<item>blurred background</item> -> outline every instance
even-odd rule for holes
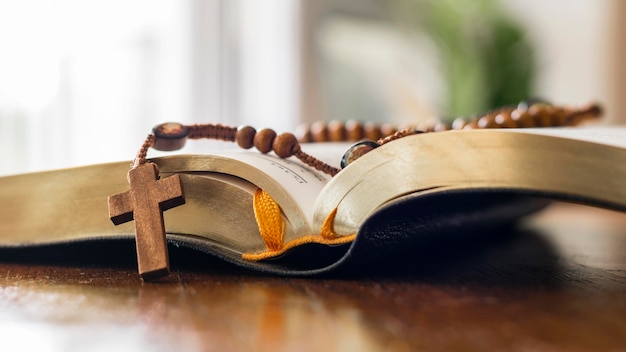
[[[606,107],[606,123],[625,122],[626,100],[621,96],[626,86],[626,69],[623,58],[626,53],[626,2],[615,0],[345,0],[91,0],[0,0],[0,174],[5,174],[131,159],[154,124],[162,122],[250,124],[258,128],[270,127],[280,132],[293,130],[300,122],[337,119],[400,123],[470,115],[529,97],[541,97],[559,104],[581,104],[596,100]],[[190,142],[184,152],[198,152],[224,146],[220,143]]]

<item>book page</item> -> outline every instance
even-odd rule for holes
[[[626,127],[622,126],[607,126],[597,127],[593,127],[543,128],[511,129],[507,131],[544,135],[578,140],[608,145],[622,148],[626,148]]]
[[[255,152],[226,151],[218,154],[241,161],[260,170],[268,175],[281,185],[302,210],[307,219],[312,219],[315,200],[323,188],[332,177],[303,163],[296,158],[281,159],[272,154],[263,154]],[[335,167],[339,167],[341,157],[347,148],[347,144],[341,143],[320,143],[315,145],[302,145],[303,151]]]
[[[626,153],[626,127],[579,127],[574,128],[550,128],[461,130],[421,134],[398,139],[367,154],[344,170],[327,185],[317,203],[313,226],[320,227],[328,213],[334,208],[338,209],[334,224],[335,232],[346,234],[356,231],[377,209],[402,196],[428,191],[432,192],[448,189],[494,189],[532,191],[545,195],[576,195],[569,199],[587,199],[622,208],[625,199],[620,194],[626,190],[621,183],[622,178],[614,176],[626,173],[626,168],[619,164]]]

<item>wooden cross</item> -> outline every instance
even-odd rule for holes
[[[129,171],[128,180],[130,187],[128,191],[108,197],[109,215],[113,223],[117,225],[130,221],[134,219],[135,225],[136,245],[139,275],[145,280],[155,279],[165,276],[169,273],[169,262],[163,215],[163,211],[181,205],[185,203],[181,180],[178,174],[159,180],[159,174],[158,167],[152,163],[145,163]]]

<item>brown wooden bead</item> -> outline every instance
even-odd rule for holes
[[[415,125],[407,124],[399,125],[398,131],[399,129],[399,131],[411,129],[412,130],[418,130],[424,132],[434,131],[434,125],[430,123],[426,122],[422,122]]]
[[[366,139],[375,141],[383,137],[379,126],[372,122],[367,122],[363,125],[364,133],[364,138]]]
[[[495,116],[494,121],[497,126],[497,127],[504,128],[513,128],[517,127],[516,123],[511,117],[510,111],[502,111]]]
[[[275,139],[277,134],[274,130],[265,128],[258,132],[254,137],[254,146],[262,153],[267,153],[272,151],[274,139]]]
[[[477,121],[477,127],[482,129],[483,128],[487,129],[488,128],[494,128],[498,126],[495,122],[495,117],[492,113],[482,117]]]
[[[528,108],[528,112],[532,117],[537,127],[548,127],[551,123],[549,114],[547,110],[548,105],[544,104],[535,104]]]
[[[240,126],[237,130],[235,137],[236,142],[241,148],[246,149],[251,149],[254,145],[254,140],[256,133],[256,129],[250,126]]]
[[[328,129],[326,123],[322,121],[318,121],[311,124],[310,129],[311,136],[312,142],[327,142],[328,140]]]
[[[345,139],[345,127],[342,121],[333,120],[328,123],[327,127],[328,131],[328,135],[329,141],[333,142],[337,142],[344,141]]]
[[[419,129],[417,125],[406,123],[401,123],[397,125],[397,131],[395,132],[402,131]],[[419,127],[423,128],[427,127],[423,124]]]
[[[557,108],[555,107],[552,112],[553,126],[562,126],[566,124],[566,115],[565,111],[561,108]]]
[[[536,127],[535,121],[534,120],[530,114],[524,109],[518,109],[520,108],[513,110],[511,113],[511,117],[515,122],[517,126],[518,127],[525,128],[532,127]]]
[[[477,129],[478,127],[478,120],[474,119],[468,122],[468,123],[464,125],[462,129],[466,130],[473,129]]]
[[[393,125],[388,123],[385,123],[380,126],[380,128],[381,138],[394,134],[397,130]]]
[[[189,129],[185,126],[179,123],[164,123],[154,127],[152,131],[155,137],[152,147],[157,150],[164,151],[169,151],[178,150],[184,147],[189,134]]]
[[[440,122],[435,124],[434,129],[435,132],[439,132],[449,130],[451,126],[445,123]]]
[[[456,130],[460,130],[464,128],[468,123],[469,122],[465,119],[461,117],[459,117],[454,120],[452,124],[452,129]]]
[[[559,122],[558,109],[554,107],[551,105],[547,105],[542,108],[543,112],[542,119],[543,117],[543,122],[544,126],[548,127],[559,126]]]
[[[294,133],[296,137],[300,143],[309,143],[313,141],[309,124],[304,123],[297,126]]]
[[[596,104],[590,104],[579,109],[562,108],[564,116],[564,124],[577,125],[591,119],[599,118],[602,115],[603,111],[602,107]]]
[[[360,123],[356,121],[352,120],[346,122],[345,127],[346,133],[346,137],[348,141],[359,141],[363,139],[364,133],[363,125]]]
[[[290,133],[282,133],[275,138],[273,144],[273,150],[275,154],[281,158],[287,158],[293,155],[296,151],[300,149],[297,139],[294,134]]]

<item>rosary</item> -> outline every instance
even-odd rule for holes
[[[184,125],[177,123],[164,123],[153,128],[139,150],[128,173],[129,190],[109,197],[109,216],[115,225],[134,220],[139,274],[145,280],[157,279],[169,274],[169,262],[162,211],[184,204],[184,194],[180,175],[174,175],[160,180],[158,167],[146,159],[148,150],[152,148],[163,151],[180,150],[188,139],[213,139],[234,142],[243,149],[255,148],[262,153],[274,152],[280,158],[295,157],[308,166],[334,177],[341,170],[319,160],[303,151],[300,143],[352,141],[356,143],[347,150],[341,160],[341,167],[345,168],[360,157],[380,146],[404,137],[421,133],[451,130],[572,126],[601,115],[601,108],[597,105],[590,105],[578,108],[560,107],[542,102],[523,102],[515,106],[499,108],[468,120],[459,118],[448,124],[440,122],[399,129],[390,126],[365,123],[332,121],[328,123],[319,122],[299,128],[299,134],[287,133],[278,134],[272,129],[257,130],[250,126],[232,127],[215,124]]]

